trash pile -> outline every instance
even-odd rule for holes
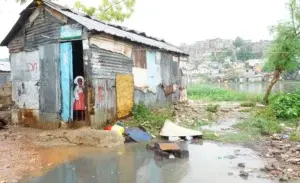
[[[168,142],[160,143],[148,143],[146,147],[149,151],[150,150],[154,151],[156,156],[163,158],[173,159],[174,158],[185,158],[189,157],[189,153],[187,149],[183,149],[176,143],[173,141],[185,141],[183,140],[189,141],[194,139],[198,139],[202,137],[202,132],[185,128],[177,125],[169,120],[166,120],[162,129],[161,130],[159,135],[164,139],[168,139]],[[149,133],[142,127],[131,127],[125,128],[124,122],[118,122],[112,126],[106,125],[105,130],[111,130],[117,132],[125,137],[125,142],[149,142],[156,137]]]

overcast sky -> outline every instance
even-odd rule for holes
[[[134,13],[131,18],[123,23],[127,27],[145,32],[149,35],[161,38],[176,45],[184,42],[188,43],[192,43],[196,41],[215,38],[234,39],[237,35],[245,39],[251,39],[255,41],[262,39],[272,39],[269,34],[268,27],[275,24],[279,21],[288,17],[285,4],[287,0],[137,0]],[[0,22],[1,24],[0,35],[1,42],[18,18],[20,12],[24,7],[13,2],[13,0],[0,0],[1,4],[0,9]],[[8,53],[6,48],[0,48],[0,58],[8,57]],[[74,0],[58,0],[63,4],[72,5]],[[81,0],[90,5],[101,0]]]

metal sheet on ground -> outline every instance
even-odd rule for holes
[[[193,137],[198,136],[202,136],[202,132],[185,128],[177,125],[170,121],[166,121],[160,133],[160,136],[168,137],[172,136],[173,137],[182,137],[191,136]]]

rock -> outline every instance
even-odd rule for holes
[[[275,169],[271,166],[269,165],[266,165],[265,168],[266,171],[271,171]]]
[[[272,136],[272,140],[280,140],[281,139],[279,135],[280,134],[273,134]]]
[[[279,181],[280,181],[284,182],[289,180],[287,176],[283,176],[281,177],[280,177]]]
[[[222,108],[221,111],[224,112],[229,112],[231,110],[227,108]]]
[[[296,163],[300,162],[300,158],[291,158],[293,159],[288,159],[287,162],[289,162],[293,164],[298,164]]]
[[[233,176],[233,173],[231,172],[228,173],[229,176]]]
[[[238,163],[238,165],[237,166],[241,168],[245,168],[245,164],[243,163]]]
[[[286,170],[289,172],[293,172],[293,169],[290,168]]]
[[[227,155],[222,158],[229,159],[235,159],[237,157],[233,155]]]
[[[240,171],[240,172],[239,176],[244,177],[248,177],[249,175],[249,173],[245,171]]]

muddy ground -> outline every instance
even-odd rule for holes
[[[124,139],[102,131],[99,133],[94,130],[85,128],[78,130],[65,130],[45,131],[34,129],[19,127],[13,127],[9,126],[8,129],[0,130],[0,182],[15,182],[29,176],[38,176],[55,167],[61,164],[75,159],[83,154],[93,151],[109,151],[109,148],[102,147],[113,147],[122,144]],[[188,103],[174,106],[176,118],[175,122],[191,125],[197,121],[209,121],[215,123],[212,125],[201,127],[204,130],[208,130],[216,132],[216,134],[234,133],[238,132],[231,126],[249,117],[250,113],[246,111],[250,108],[242,108],[239,103],[227,102],[217,102],[220,107],[217,113],[211,113],[206,111],[208,103],[200,101],[191,101]],[[274,136],[263,140],[263,141],[240,144],[239,145],[250,147],[259,153],[261,158],[265,159],[266,167],[260,170],[266,172],[268,178],[276,178],[284,180],[295,179],[300,176],[300,145],[297,143],[292,143]]]

